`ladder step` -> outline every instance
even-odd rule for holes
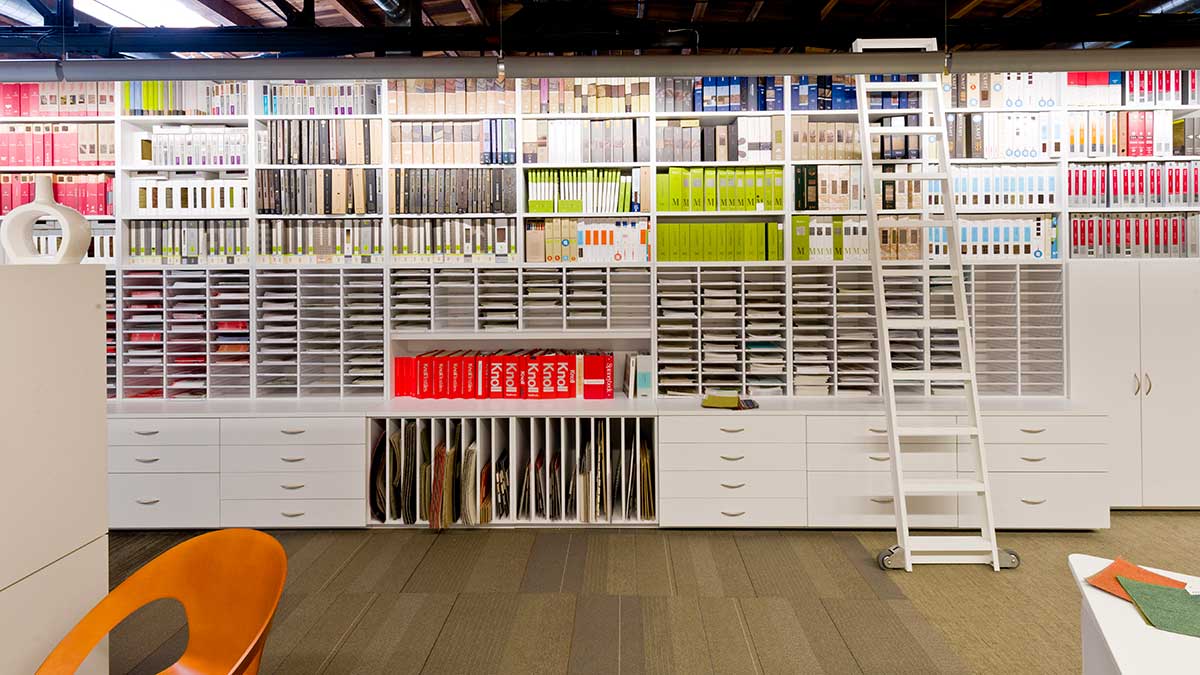
[[[932,370],[892,370],[891,375],[892,379],[898,381],[943,382],[966,382],[973,379],[973,374],[964,370],[942,369]]]
[[[911,427],[897,426],[896,431],[897,435],[901,437],[925,437],[966,436],[978,436],[978,428],[969,426],[919,427]]]
[[[906,496],[923,495],[962,494],[983,493],[985,489],[983,481],[971,479],[946,478],[948,479],[908,479],[904,481],[903,491]]]
[[[934,81],[907,81],[903,82],[869,82],[865,83],[865,91],[870,92],[915,91],[938,91],[941,87],[941,83]]]
[[[934,125],[932,126],[894,127],[890,126],[872,126],[868,127],[868,132],[872,135],[923,135],[927,134],[940,135],[945,136],[945,127],[941,125]]]
[[[935,329],[958,329],[967,327],[967,321],[959,319],[888,319],[888,329],[906,329],[917,330],[926,328]]]
[[[909,536],[908,540],[910,552],[976,552],[991,551],[994,545],[992,541],[982,536]]]
[[[931,180],[946,181],[950,178],[947,172],[916,172],[906,173],[884,172],[874,172],[872,175],[873,179],[884,181],[903,180],[907,181],[924,180]]]

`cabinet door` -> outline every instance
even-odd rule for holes
[[[1143,502],[1145,506],[1200,506],[1200,424],[1197,420],[1196,395],[1200,374],[1200,264],[1193,260],[1141,262],[1141,330],[1143,386],[1142,396]]]
[[[1109,415],[1109,468],[1112,488],[1111,503],[1116,506],[1142,506],[1141,403],[1138,380],[1141,371],[1139,318],[1139,263],[1132,261],[1073,261],[1069,265],[1068,291],[1070,396],[1077,401]]]

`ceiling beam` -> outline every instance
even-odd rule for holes
[[[964,17],[983,2],[983,0],[968,0],[963,6],[950,15],[950,19],[960,19]]]
[[[474,23],[478,25],[489,25],[488,17],[482,11],[476,0],[461,0],[464,8]]]
[[[326,0],[338,14],[348,21],[352,25],[358,27],[375,26],[379,26],[384,23],[374,15],[363,9],[357,2],[357,0]]]
[[[637,0],[636,18],[643,19],[645,15],[647,0]]]
[[[1039,4],[1040,0],[1026,0],[1012,9],[1003,14],[1003,18],[1010,18],[1015,16],[1037,4]]]
[[[249,26],[257,26],[261,24],[235,6],[224,0],[185,0],[185,4],[202,16],[220,25]]]
[[[821,10],[820,15],[820,20],[825,20],[826,18],[838,4],[839,0],[828,0]]]
[[[691,20],[694,23],[700,21],[703,17],[706,11],[708,3],[706,0],[700,0],[695,3]]]
[[[764,4],[765,0],[757,0],[752,7],[747,17],[746,22],[752,22],[756,20]]]

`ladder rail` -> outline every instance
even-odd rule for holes
[[[963,374],[962,383],[967,414],[967,428],[972,430],[969,440],[976,455],[975,477],[982,488],[977,495],[983,499],[983,520],[980,525],[981,539],[987,546],[958,550],[959,556],[921,554],[916,562],[963,562],[990,563],[994,570],[1000,570],[1000,559],[996,541],[985,448],[981,431],[981,417],[972,323],[969,318],[959,223],[950,169],[947,134],[940,78],[926,73],[920,81],[939,83],[934,87],[921,87],[918,126],[920,137],[936,146],[936,158],[941,170],[932,173],[928,154],[922,153],[923,183],[941,182],[941,207],[947,233],[948,255],[960,359]],[[915,556],[910,532],[901,440],[898,431],[898,417],[887,311],[885,279],[880,242],[879,211],[875,203],[876,179],[872,140],[884,134],[870,132],[869,91],[883,91],[883,86],[868,86],[868,75],[856,74],[861,149],[870,198],[866,208],[880,362],[879,381],[887,422],[898,548],[903,549],[905,570],[911,571]],[[855,40],[853,52],[869,49],[919,49],[936,52],[936,39],[921,40]],[[926,359],[934,327],[931,322],[921,328],[926,347]],[[925,285],[926,299],[924,306],[926,321],[931,318],[932,309],[928,301],[930,290],[927,278]],[[927,201],[920,207],[926,218],[930,216],[931,204]],[[932,260],[923,252],[925,270],[932,270]],[[930,376],[927,394],[931,395],[934,377]],[[929,373],[934,373],[933,363],[928,361]],[[929,537],[918,538],[925,547]]]

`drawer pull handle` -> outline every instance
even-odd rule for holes
[[[1142,386],[1141,381],[1136,371],[1133,376],[1135,380],[1135,390],[1134,395],[1137,396],[1140,392]]]
[[[894,502],[894,498],[890,497],[871,497],[869,501],[880,504],[889,504]]]
[[[139,463],[147,464],[151,464],[159,461],[160,457],[135,457],[135,461]]]
[[[1027,434],[1039,434],[1045,432],[1047,428],[1043,427],[1042,428],[1032,429],[1025,428],[1021,428],[1020,431]]]
[[[144,505],[153,505],[159,503],[160,500],[156,498],[148,499],[144,498],[135,499],[137,504]]]
[[[1021,460],[1028,462],[1040,462],[1045,460],[1046,456],[1035,457],[1021,456]]]
[[[737,512],[731,512],[721,511],[722,515],[728,517],[739,517],[745,514],[745,511]]]
[[[723,427],[719,430],[726,433],[740,433],[744,431],[744,428],[726,428]]]
[[[281,461],[292,463],[300,462],[306,459],[304,456],[295,457],[297,456],[281,456]]]
[[[1042,504],[1046,502],[1046,498],[1036,499],[1022,498],[1020,501],[1026,504],[1033,505],[1038,505]]]
[[[153,436],[159,434],[159,430],[144,430],[146,431],[138,430],[134,430],[134,434],[141,436]]]
[[[299,435],[304,433],[307,431],[304,429],[280,429],[281,433],[288,435]]]
[[[296,518],[305,515],[305,512],[301,511],[299,512],[281,512],[281,515],[288,518]]]
[[[739,489],[745,486],[745,482],[736,484],[721,483],[721,487],[728,489]]]
[[[300,489],[305,487],[305,483],[297,483],[293,484],[281,484],[280,487],[286,490],[295,490]]]
[[[1146,396],[1150,395],[1152,391],[1153,384],[1148,372],[1143,374],[1146,382]]]
[[[738,456],[734,457],[721,455],[720,458],[726,461],[734,462],[744,459],[744,456]]]
[[[880,462],[882,462],[890,460],[890,456],[886,455],[869,455],[869,459]]]
[[[887,433],[887,429],[875,428],[868,428],[868,431],[872,433],[881,434],[885,434]]]

